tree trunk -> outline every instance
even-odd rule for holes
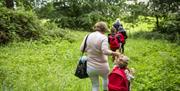
[[[156,24],[158,30],[159,28],[159,19],[158,15],[155,15],[156,19]]]
[[[12,9],[14,8],[14,0],[6,0],[5,3],[6,3],[6,7]]]

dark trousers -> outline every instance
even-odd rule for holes
[[[120,43],[120,45],[119,52],[123,54],[124,52],[124,47],[125,43]]]
[[[130,91],[130,81],[128,81],[128,91]]]
[[[121,52],[123,55],[124,51],[124,47],[125,43],[122,43],[121,48]]]

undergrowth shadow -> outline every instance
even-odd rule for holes
[[[134,39],[139,38],[141,38],[151,40],[166,40],[172,43],[176,43],[176,44],[180,45],[180,35],[178,33],[164,34],[157,32],[152,31],[154,32],[140,31],[138,32],[134,32],[136,33],[129,34],[129,37]]]

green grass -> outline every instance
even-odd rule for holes
[[[126,55],[128,55],[131,59],[129,65],[131,67],[132,67],[136,69],[136,77],[134,81],[133,82],[133,91],[176,91],[180,90],[180,71],[179,73],[180,67],[180,55],[179,57],[180,52],[180,48],[179,46],[175,44],[171,44],[166,41],[159,40],[155,40],[133,39],[129,39],[126,46]]]
[[[80,44],[86,32],[74,32],[78,38],[75,42],[71,43],[65,40],[63,41],[57,38],[47,42],[49,43],[44,43],[44,40],[38,41],[11,43],[6,46],[0,46],[0,80],[1,84],[0,86],[0,90],[8,90],[13,89],[13,91],[91,91],[91,83],[89,79],[82,79],[84,80],[79,79],[74,76],[74,72],[76,67],[77,61],[80,55]],[[125,54],[130,57],[130,61],[129,66],[135,68],[136,72],[135,77],[136,77],[132,84],[133,91],[178,91],[180,88],[179,86],[180,82],[180,71],[179,73],[180,67],[180,55],[179,57],[180,51],[180,47],[175,44],[172,44],[165,41],[157,40],[133,39],[128,39],[125,48]],[[109,61],[112,68],[112,64],[110,60]]]

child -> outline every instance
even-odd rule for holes
[[[122,43],[121,46],[121,51],[120,49],[121,53],[124,53],[124,46],[126,42],[126,40],[128,37],[126,33],[126,30],[122,27],[124,26],[120,23],[120,19],[117,19],[115,23],[113,25],[115,28],[117,32],[118,33],[122,35],[124,37],[122,38],[121,36],[121,40],[122,39],[124,40],[120,43]]]
[[[111,30],[111,34],[108,34],[108,42],[110,46],[110,49],[113,51],[115,51],[120,48],[120,35],[117,34],[116,31],[115,27],[112,27]],[[113,62],[115,58],[114,57],[113,55],[112,58]]]
[[[121,36],[117,35],[116,30],[113,26],[111,29],[111,34],[108,34],[108,42],[110,46],[110,49],[113,51],[115,51],[120,48],[120,37]]]
[[[121,46],[121,50],[122,48],[121,53],[124,53],[124,46],[126,42],[126,40],[128,37],[124,28],[123,27],[122,23],[119,27],[118,31],[116,32],[124,37],[121,38],[122,40],[121,44],[122,42]]]
[[[128,66],[127,68],[129,58],[127,56],[121,55],[120,56],[120,57],[115,59],[114,64],[115,62],[115,65],[112,72],[110,74],[108,78],[109,78],[109,82],[108,87],[109,90],[107,91],[130,91],[130,82],[133,78],[134,79],[133,73],[133,69],[132,71],[128,69]]]

